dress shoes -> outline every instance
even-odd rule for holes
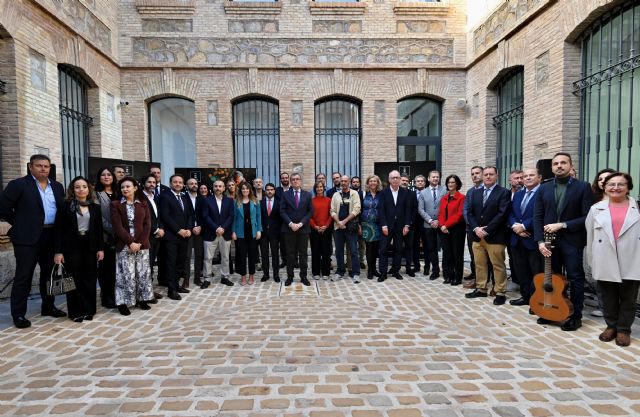
[[[67,313],[55,307],[48,311],[42,311],[41,314],[43,316],[48,316],[56,318],[66,317]]]
[[[92,321],[93,319],[93,315],[85,315],[84,318],[85,321]]]
[[[487,293],[485,292],[480,291],[479,289],[475,289],[475,290],[469,293],[465,294],[465,298],[470,298],[468,299],[483,297],[487,297]]]
[[[451,279],[447,277],[445,279],[444,277],[443,284],[449,284],[451,283]]]
[[[493,303],[495,305],[501,305],[505,304],[506,300],[506,296],[502,295],[498,295],[494,298]]]
[[[82,316],[74,318],[71,320],[76,323],[82,323],[84,319],[84,317]]]
[[[159,301],[155,298],[152,298],[154,299],[148,301],[148,304],[157,304],[158,302]]]
[[[476,285],[475,280],[471,280],[469,281],[468,281],[463,284],[463,288],[470,289],[476,288],[475,287]]]
[[[177,290],[178,293],[190,293],[190,290],[184,287],[179,287]]]
[[[118,305],[117,307],[121,315],[125,316],[129,316],[131,313],[129,309],[126,305]]]
[[[625,332],[618,332],[616,336],[616,345],[623,347],[629,346],[631,338],[630,339],[630,334]]]
[[[380,276],[377,281],[379,282],[383,282],[387,279],[387,275],[386,273],[382,273],[381,275],[380,273]]]
[[[459,279],[452,279],[450,286],[451,284],[451,286],[455,286],[460,285],[462,281],[460,277]]]
[[[551,324],[552,322],[552,321],[545,319],[541,317],[540,316],[537,320],[537,324],[543,325],[546,324]]]
[[[234,286],[234,283],[232,282],[227,278],[222,277],[220,283],[225,285],[228,286]]]
[[[373,272],[373,276],[377,278],[380,278],[381,274],[377,271],[374,270]]]
[[[153,293],[155,299],[158,300],[163,298],[163,297],[160,293],[156,292]]]
[[[142,301],[138,303],[139,308],[142,310],[150,310],[151,308],[146,301]]]
[[[291,285],[293,281],[293,277],[288,277],[285,282],[284,284],[285,286],[289,286]]]
[[[170,290],[168,293],[168,298],[172,300],[176,300],[177,301],[183,299],[177,291]]]
[[[429,280],[435,280],[439,278],[439,274],[433,273],[430,275],[429,276]]]
[[[210,286],[210,282],[208,280],[204,280],[200,287],[202,289],[206,289]]]
[[[616,338],[617,332],[615,328],[606,328],[599,336],[599,340],[605,342],[609,342],[615,339]]]
[[[407,275],[410,277],[415,277],[416,275],[414,271],[410,269],[407,271]]]
[[[402,275],[398,272],[396,272],[391,275],[398,280],[403,280],[403,279]]]
[[[22,329],[27,328],[31,326],[31,322],[23,316],[18,316],[13,319],[13,322],[16,328]]]
[[[279,264],[279,268],[281,268],[281,269],[286,267],[286,262],[282,262]]]
[[[199,286],[201,286],[202,285],[202,281],[200,277],[194,277],[194,285]]]
[[[529,300],[526,299],[522,297],[519,298],[514,300],[511,300],[509,301],[510,305],[518,306],[529,305]]]
[[[274,282],[279,283],[281,282],[280,278],[277,276],[275,277],[274,278]]]
[[[308,286],[310,286],[310,281],[305,277],[301,277],[301,281],[303,285]]]
[[[366,268],[366,264],[364,262],[360,262],[360,269],[364,269]]]
[[[579,318],[571,318],[565,322],[561,327],[561,330],[566,331],[574,331],[579,329],[582,325],[581,319]]]
[[[271,278],[267,275],[264,275],[261,279],[260,281],[263,282],[265,282],[269,280]]]

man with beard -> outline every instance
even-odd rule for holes
[[[189,197],[194,215],[194,225],[190,232],[192,232],[187,245],[187,255],[185,259],[185,264],[182,288],[189,288],[192,251],[194,256],[194,285],[201,286],[202,282],[201,277],[202,277],[204,250],[204,245],[201,232],[201,220],[200,215],[204,198],[198,192],[199,184],[195,178],[189,178],[186,183],[187,189],[186,196]]]

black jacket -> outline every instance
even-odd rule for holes
[[[401,231],[405,225],[411,226],[413,222],[410,198],[412,197],[410,192],[406,189],[399,187],[396,204],[394,201],[391,189],[392,188],[388,187],[380,192],[379,215],[380,227],[388,227],[390,233]]]
[[[489,234],[485,238],[486,243],[508,245],[511,232],[507,225],[511,204],[511,191],[499,185],[495,185],[483,207],[484,189],[475,190],[472,194],[472,198],[467,215],[470,230],[469,235],[473,237],[473,241],[479,242],[480,240],[473,231],[476,227],[485,227],[485,231]]]
[[[282,220],[280,213],[280,208],[281,200],[279,200],[274,197],[271,210],[271,214],[267,216],[267,198],[266,194],[260,203],[261,207],[262,235],[270,238],[279,236],[281,232]]]
[[[195,215],[190,199],[186,196],[180,193],[179,197],[182,201],[184,206],[183,210],[175,194],[171,191],[160,194],[159,204],[160,218],[165,228],[164,240],[169,241],[183,239],[177,234],[180,229],[190,230],[194,227]]]
[[[77,248],[80,244],[78,233],[78,226],[76,212],[71,210],[71,202],[67,201],[64,205],[61,215],[57,217],[55,248],[55,253],[66,253]],[[92,203],[89,206],[89,213],[90,217],[88,234],[88,250],[92,252],[100,251],[104,249],[102,218],[101,208],[98,204]]]

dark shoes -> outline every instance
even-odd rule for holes
[[[443,284],[449,284],[453,281],[449,278],[445,278],[443,281]]]
[[[121,315],[125,316],[129,316],[131,313],[129,309],[126,305],[120,305],[117,307]]]
[[[407,268],[406,272],[409,277],[415,277],[415,272],[411,268]]]
[[[269,280],[271,278],[267,275],[264,275],[261,279],[260,281],[263,282],[265,282]]]
[[[476,288],[475,287],[476,285],[475,280],[469,280],[463,284],[463,288],[470,289]]]
[[[468,299],[483,297],[487,297],[487,293],[485,292],[483,292],[477,289],[475,289],[475,290],[469,293],[465,294],[465,298],[470,298]]]
[[[156,292],[153,293],[155,299],[158,300],[163,298],[163,297],[160,293]]]
[[[275,276],[277,277],[274,277],[274,282],[279,283],[281,282],[279,281],[281,281],[279,277]]]
[[[190,293],[190,289],[189,291],[188,289],[183,287],[179,287],[177,290],[178,293]]]
[[[16,328],[22,329],[27,328],[31,326],[31,322],[23,316],[19,316],[15,318],[14,317],[13,322]]]
[[[221,278],[221,279],[220,283],[225,285],[228,286],[232,286],[235,284],[232,282],[227,278]]]
[[[73,322],[78,323],[82,323],[84,319],[84,317],[80,316],[82,317],[77,317],[72,319]]]
[[[456,286],[461,284],[461,279],[453,279],[450,284],[452,286]]]
[[[365,263],[361,261],[360,264],[360,269],[364,269],[366,268],[366,264]]]
[[[146,301],[142,301],[138,303],[139,308],[142,310],[150,310],[151,308]]]
[[[429,280],[435,280],[439,278],[440,273],[439,272],[437,273],[436,272],[432,273],[429,277]]]
[[[202,285],[202,281],[200,277],[194,277],[194,285],[199,286],[201,286]]]
[[[551,324],[552,322],[552,321],[545,319],[541,317],[540,316],[537,320],[537,324],[543,325],[546,324]]]
[[[293,280],[293,278],[292,277],[288,277],[285,282],[284,285],[286,286],[290,286],[292,284]]]
[[[306,286],[310,286],[310,284],[309,280],[305,277],[301,277],[301,280],[302,284]]]
[[[206,280],[204,280],[201,285],[200,288],[202,289],[206,289],[210,286],[210,282]]]
[[[387,275],[386,273],[382,273],[381,275],[380,273],[380,276],[377,281],[379,282],[383,282],[387,279]]]
[[[630,335],[629,333],[619,332],[616,337],[616,345],[623,347],[629,346],[630,344]]]
[[[398,272],[396,272],[391,275],[398,280],[403,280],[403,279],[402,275]]]
[[[529,305],[529,300],[526,299],[522,297],[519,298],[514,300],[510,300],[510,305],[518,306]]]
[[[505,304],[506,300],[506,296],[502,295],[498,295],[494,298],[493,303],[495,305],[501,305]]]
[[[612,328],[606,328],[599,336],[599,340],[605,342],[609,342],[615,339],[616,339],[617,332],[616,329]]]
[[[571,318],[565,322],[561,327],[561,330],[566,331],[574,331],[579,329],[582,325],[581,319],[579,318]]]
[[[65,312],[55,307],[54,307],[50,310],[46,312],[42,310],[41,315],[43,316],[48,316],[56,318],[66,317],[67,315]]]
[[[93,315],[86,315],[85,317],[84,315],[84,320],[87,321],[92,321],[93,319]]]
[[[182,299],[178,292],[179,291],[175,291],[171,290],[168,293],[168,298],[172,300],[178,301]]]

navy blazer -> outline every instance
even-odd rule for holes
[[[20,245],[33,245],[38,242],[44,225],[45,213],[37,182],[30,173],[27,176],[10,181],[0,196],[0,218],[12,225],[8,233],[13,243]],[[64,204],[64,188],[58,181],[51,181],[50,183],[56,202],[57,211],[55,224],[63,210]]]
[[[202,234],[204,241],[214,241],[216,238],[216,230],[220,227],[224,228],[223,239],[229,241],[232,237],[232,228],[234,217],[234,202],[230,197],[222,196],[221,212],[218,208],[215,195],[213,194],[205,198],[202,205],[201,212],[201,217],[203,229]]]
[[[474,190],[471,198],[472,200],[467,213],[467,217],[471,231],[469,235],[473,237],[473,241],[477,242],[481,241],[473,231],[477,227],[485,227],[485,231],[489,234],[485,238],[486,243],[507,245],[510,240],[510,231],[507,227],[507,222],[511,204],[511,191],[499,185],[495,185],[486,202],[483,207],[484,189]]]
[[[267,198],[265,195],[259,204],[261,204],[262,234],[264,237],[273,238],[278,238],[281,232],[282,220],[280,213],[280,201],[274,197],[272,205],[271,214],[267,215]]]
[[[534,214],[534,241],[539,242],[544,241],[544,225],[555,223],[567,223],[567,229],[561,229],[557,234],[557,238],[564,237],[570,244],[580,247],[586,246],[586,237],[585,220],[590,208],[594,202],[593,192],[589,183],[571,178],[568,183],[559,217],[557,211],[555,193],[556,179],[543,183],[537,193]]]
[[[537,250],[538,246],[533,237],[533,219],[535,202],[537,193],[540,191],[540,187],[536,192],[528,201],[524,213],[521,210],[521,205],[528,189],[524,188],[515,193],[512,201],[511,208],[508,220],[508,225],[511,229],[514,223],[519,223],[523,225],[530,236],[525,238],[518,235],[512,231],[510,246],[517,246],[520,241],[527,250]]]
[[[411,194],[407,189],[400,187],[398,192],[397,201],[394,205],[394,202],[391,187],[388,187],[380,192],[380,202],[378,206],[379,214],[379,222],[381,227],[387,226],[390,233],[403,229],[405,225],[412,226],[413,220],[411,209],[413,203],[410,202]]]
[[[309,223],[313,214],[312,197],[310,193],[301,189],[300,192],[298,208],[296,208],[294,191],[291,187],[287,192],[283,193],[280,203],[280,215],[282,219],[281,232],[290,232],[289,223],[302,223],[302,227],[297,231],[303,234],[310,234],[310,227]]]
[[[171,191],[161,193],[159,200],[159,215],[164,226],[165,234],[163,239],[167,241],[173,241],[183,239],[177,234],[180,229],[190,230],[194,227],[195,217],[195,213],[189,198],[183,194],[178,195],[184,204],[184,211],[174,193]]]

